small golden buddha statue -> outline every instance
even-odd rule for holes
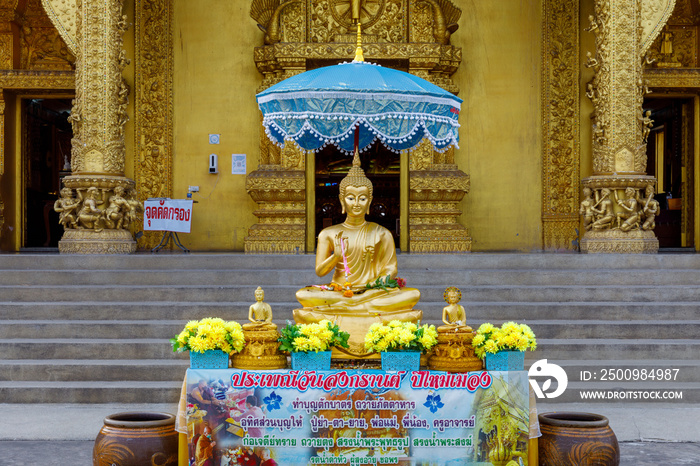
[[[389,275],[393,280],[397,275],[396,247],[391,232],[382,226],[365,220],[372,200],[373,187],[360,165],[359,155],[356,151],[350,171],[340,184],[340,200],[346,219],[343,223],[325,228],[319,233],[316,257],[316,274],[321,277],[333,271],[333,287],[319,286],[305,287],[297,292],[296,298],[304,308],[293,310],[296,323],[309,323],[327,319],[337,323],[343,331],[350,333],[349,349],[334,349],[334,357],[356,358],[369,356],[364,347],[364,337],[371,323],[395,320],[418,322],[422,316],[422,311],[412,309],[420,299],[420,291],[412,288],[367,289],[366,284]]]
[[[446,325],[438,327],[438,332],[447,332],[473,332],[472,328],[466,325],[466,314],[463,306],[458,304],[461,300],[461,291],[457,288],[453,286],[446,289],[443,295],[444,300],[448,303],[448,306],[444,307],[443,310],[442,320]]]
[[[249,307],[249,317],[250,322],[242,325],[246,345],[240,353],[234,353],[231,358],[232,367],[240,369],[265,370],[286,368],[287,362],[286,356],[279,351],[279,335],[276,324],[272,323],[272,310],[269,304],[264,302],[264,290],[259,286],[255,291],[256,302]]]
[[[461,297],[461,291],[455,287],[448,287],[442,296],[448,304],[443,310],[442,320],[446,324],[438,327],[438,342],[428,360],[428,365],[431,370],[454,372],[466,372],[482,369],[482,361],[476,357],[472,346],[473,332],[472,328],[465,323],[466,317],[464,307],[459,304]]]
[[[264,291],[259,285],[255,291],[256,304],[255,303],[249,307],[249,314],[248,318],[250,322],[243,325],[243,329],[248,330],[273,330],[277,329],[276,324],[272,323],[272,310],[269,304],[264,302]]]

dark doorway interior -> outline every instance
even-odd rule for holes
[[[24,248],[57,248],[64,229],[58,222],[58,214],[52,209],[60,188],[60,178],[69,173],[72,127],[68,121],[71,105],[71,99],[24,99],[22,103],[23,107],[23,124],[22,133],[23,137],[24,183],[25,194],[24,211]]]
[[[656,198],[659,202],[661,210],[656,220],[655,234],[659,240],[660,248],[694,248],[694,203],[698,201],[694,200],[694,107],[692,98],[651,98],[644,101],[644,111],[650,110],[654,124],[648,139],[647,154],[647,174],[657,177],[657,191]]]
[[[400,155],[387,149],[377,142],[360,155],[362,167],[366,174],[373,184],[373,199],[367,219],[383,226],[393,233],[395,243],[399,245],[400,191]],[[343,222],[346,217],[342,212],[339,200],[339,183],[346,175],[352,164],[352,157],[341,153],[334,147],[329,146],[316,154],[315,178],[316,182],[316,238],[323,228]]]

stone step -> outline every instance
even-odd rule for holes
[[[8,381],[0,381],[0,399],[15,403],[105,403],[107,399],[111,403],[171,403],[179,399],[182,383],[181,381],[78,381],[28,381],[24,382]]]
[[[226,286],[234,284],[251,287],[250,296],[258,285],[263,283],[301,287],[312,284],[328,283],[332,276],[319,278],[310,270],[283,269],[265,270],[253,268],[215,270],[185,269],[162,270],[158,269],[132,270],[22,270],[11,272],[0,270],[0,285],[7,286],[40,285],[100,285],[108,284],[131,285],[170,285],[180,283],[190,285]],[[698,285],[700,281],[700,269],[641,270],[632,274],[622,273],[618,270],[596,269],[536,269],[524,273],[519,269],[464,269],[456,270],[431,268],[430,270],[418,269],[401,269],[401,276],[407,279],[410,286],[422,289],[425,285],[459,283],[461,287],[483,286],[505,284],[524,286],[563,286],[638,285],[642,283],[653,283],[658,286],[665,285]]]
[[[126,285],[104,285],[91,293],[82,285],[59,286],[27,285],[23,286],[0,286],[0,295],[3,301],[25,302],[58,301],[77,301],[83,297],[95,301],[129,301],[133,302],[160,301],[190,301],[211,302],[230,301],[253,302],[250,297],[253,291],[250,286],[226,285],[206,286],[202,285],[174,284],[158,286]],[[600,301],[636,302],[642,297],[651,302],[677,302],[700,301],[700,284],[696,285],[670,285],[655,289],[651,294],[648,285],[622,286],[605,285],[595,286],[533,286],[497,285],[481,286],[462,290],[463,301],[560,302]],[[279,301],[293,302],[298,286],[280,285],[265,290],[266,299],[272,302]],[[421,290],[421,295],[425,301],[441,301],[445,286],[425,285]]]
[[[70,255],[48,254],[3,254],[1,269],[16,270],[56,269],[60,270],[97,269],[119,269],[130,270],[153,269],[212,269],[212,264],[221,269],[233,269],[250,267],[253,263],[255,268],[268,270],[289,269],[305,271],[314,271],[315,256],[311,254],[289,255],[260,255],[233,253],[151,254],[146,252],[129,255]],[[602,269],[625,270],[670,269],[700,269],[700,256],[695,254],[659,254],[653,255],[631,254],[531,254],[489,253],[424,255],[420,254],[399,253],[397,257],[400,272],[406,269],[524,269],[528,270],[547,269]]]
[[[182,330],[187,321],[183,320],[118,320],[84,320],[80,321],[70,320],[0,320],[0,339],[23,339],[40,337],[44,338],[86,338],[109,339],[138,338],[171,338]]]
[[[134,320],[191,320],[211,316],[242,322],[246,321],[251,301],[222,301],[218,302],[184,301],[167,301],[154,302],[96,301],[9,302],[0,300],[0,319],[45,320],[57,319],[94,320],[110,320],[117,316],[121,319]],[[463,299],[461,303],[466,309],[468,324],[475,328],[485,321],[507,320],[528,321],[553,319],[560,320],[588,318],[592,319],[617,321],[656,320],[695,320],[698,316],[698,301],[683,302],[647,301],[613,302],[609,301],[535,302],[471,301]],[[300,306],[296,301],[270,301],[265,299],[272,307],[276,323],[282,323],[291,318],[291,310]],[[416,307],[423,310],[425,321],[441,321],[444,301],[421,301]]]
[[[187,321],[182,320],[0,320],[0,338],[10,339],[25,338],[82,338],[105,339],[140,338],[171,338],[182,330]],[[657,339],[700,339],[700,321],[656,321],[644,320],[619,322],[606,320],[540,320],[520,319],[519,322],[528,324],[539,338],[551,339],[586,338],[632,339],[653,337]],[[438,326],[444,324],[434,316],[424,315],[423,323]],[[475,331],[483,321],[470,321]],[[247,320],[247,316],[239,315],[238,321],[242,323]],[[501,325],[504,321],[492,319],[491,323]],[[284,326],[284,322],[278,321],[278,326]]]
[[[588,339],[538,339],[536,352],[526,352],[526,358],[530,360],[536,360],[544,358],[554,361],[559,360],[584,359],[601,360],[608,359],[612,360],[627,359],[635,360],[640,359],[652,360],[675,359],[697,359],[697,355],[700,350],[700,339],[683,339],[669,340],[647,339],[621,340],[590,338]]]
[[[186,358],[181,354],[172,353],[172,347],[168,339],[65,339],[53,338],[51,339],[6,339],[0,340],[0,359],[38,359],[42,360],[51,359],[83,359],[93,356],[97,359],[173,359]]]
[[[189,365],[189,359],[183,358],[173,359],[141,359],[119,360],[91,359],[78,359],[30,360],[25,359],[7,360],[0,360],[0,381],[125,381],[130,380],[139,381],[171,381],[182,380]]]

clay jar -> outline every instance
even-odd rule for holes
[[[619,446],[616,436],[610,428],[608,419],[604,416],[596,414],[571,412],[561,412],[559,413],[543,413],[538,416],[542,435],[538,440],[539,460],[539,466],[619,466],[620,458]]]
[[[175,416],[167,413],[151,412],[126,412],[109,415],[104,420],[104,425],[97,436],[93,451],[93,466],[124,466],[130,465],[178,466],[178,433],[174,430]]]

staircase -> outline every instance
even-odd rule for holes
[[[168,340],[189,320],[212,316],[245,322],[258,284],[264,288],[278,325],[283,325],[297,305],[293,293],[302,286],[329,281],[315,276],[313,255],[269,256],[234,254],[139,254],[128,256],[75,256],[43,254],[0,255],[0,396],[4,403],[176,403],[188,361],[187,354],[173,354]],[[698,403],[700,393],[700,255],[471,254],[462,255],[398,255],[400,275],[423,293],[418,307],[424,311],[424,322],[439,324],[444,305],[442,294],[447,285],[461,288],[468,323],[474,328],[486,321],[498,324],[510,319],[530,324],[538,338],[538,350],[527,354],[528,363],[544,358],[565,368],[570,386],[562,396],[547,403],[581,403],[580,391],[593,389],[682,390],[683,398],[673,403]],[[675,380],[600,382],[604,369],[653,369],[675,369]],[[581,380],[581,372],[590,374],[591,380]],[[646,399],[628,399],[624,402],[650,402]]]

